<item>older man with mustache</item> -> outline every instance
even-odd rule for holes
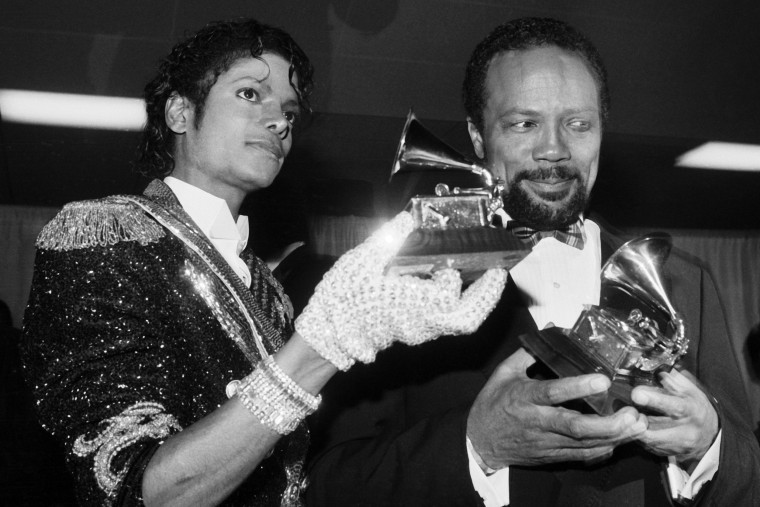
[[[610,103],[605,70],[597,51],[583,35],[561,21],[528,17],[499,26],[477,46],[468,64],[463,90],[469,133],[476,153],[492,173],[505,181],[503,224],[532,245],[532,252],[510,271],[510,279],[500,303],[476,334],[428,343],[414,350],[397,348],[372,365],[335,379],[328,390],[342,391],[341,403],[318,415],[315,439],[319,444],[310,468],[313,485],[308,497],[315,505],[429,506],[650,506],[694,505],[748,506],[760,504],[760,451],[751,434],[746,399],[715,288],[708,274],[684,259],[671,255],[665,272],[676,307],[683,313],[691,342],[681,365],[684,370],[661,374],[662,388],[638,387],[633,390],[633,404],[601,417],[567,403],[609,390],[610,380],[600,373],[539,381],[533,374],[535,359],[522,348],[519,337],[550,325],[571,328],[585,305],[600,303],[600,265],[621,243],[583,214],[597,175],[601,138]]]

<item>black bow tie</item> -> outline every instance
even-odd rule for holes
[[[585,236],[582,225],[579,220],[573,223],[567,227],[559,230],[553,230],[539,231],[524,225],[517,221],[511,220],[507,223],[506,229],[510,231],[515,236],[534,247],[542,238],[553,237],[559,241],[577,249],[582,250],[584,246]]]

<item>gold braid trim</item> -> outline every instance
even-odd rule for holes
[[[36,245],[39,249],[66,251],[101,246],[110,246],[122,241],[136,241],[143,246],[157,241],[166,235],[164,229],[139,208],[116,195],[97,200],[79,201],[67,204],[43,229],[37,239]]]

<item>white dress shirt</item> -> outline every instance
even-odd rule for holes
[[[169,175],[163,180],[176,196],[185,211],[208,238],[233,270],[249,288],[251,283],[251,275],[246,263],[238,256],[246,246],[249,238],[249,225],[248,216],[239,215],[237,223],[233,218],[226,201],[190,184]]]
[[[583,222],[586,241],[582,250],[567,245],[551,237],[542,239],[523,260],[509,271],[516,285],[525,296],[529,310],[539,330],[550,324],[571,329],[586,304],[598,304],[600,295],[601,248],[600,229],[593,221],[586,218]],[[676,465],[673,458],[669,458],[668,475],[673,498],[693,498],[703,484],[711,479],[717,470],[721,436],[720,432],[711,448],[690,476]],[[486,507],[501,507],[509,504],[509,467],[487,473],[478,464],[479,459],[468,437],[466,444],[469,458],[469,470],[473,485],[485,502]]]

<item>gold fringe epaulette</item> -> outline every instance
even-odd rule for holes
[[[96,200],[80,201],[69,203],[43,228],[36,241],[36,246],[41,249],[65,251],[101,246],[107,246],[126,241],[136,241],[143,246],[157,241],[165,235],[164,229],[137,206],[116,196]]]

